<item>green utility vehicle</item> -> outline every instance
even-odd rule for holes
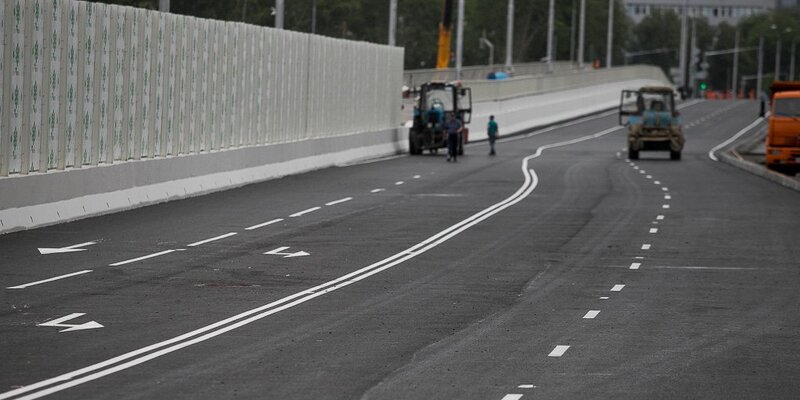
[[[628,126],[628,158],[632,160],[639,159],[639,151],[669,151],[671,160],[680,160],[685,140],[682,130],[679,112],[675,108],[674,90],[669,87],[643,87],[638,90],[626,90],[622,91],[619,113],[620,124]]]
[[[417,103],[414,110],[413,124],[409,131],[409,147],[411,155],[422,154],[426,149],[435,154],[441,148],[447,148],[447,134],[444,130],[444,123],[450,115],[454,115],[465,126],[458,145],[457,154],[463,156],[464,146],[468,140],[468,130],[466,126],[471,120],[471,90],[461,86],[459,82],[454,83],[440,82],[428,82],[421,85],[416,93],[417,97]]]

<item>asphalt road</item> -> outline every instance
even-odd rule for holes
[[[758,110],[755,103],[718,101],[693,104],[682,110],[688,140],[681,162],[669,161],[668,153],[645,153],[634,164],[625,160],[625,133],[616,127],[616,115],[596,116],[499,142],[497,156],[490,158],[486,144],[469,145],[458,163],[446,163],[443,155],[408,156],[298,175],[215,194],[0,237],[0,398],[117,399],[662,399],[787,399],[800,397],[800,197],[799,193],[708,158],[708,151],[754,120]],[[62,249],[42,255],[38,248]]]

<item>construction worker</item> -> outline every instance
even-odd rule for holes
[[[447,133],[448,153],[447,162],[454,161],[452,162],[457,162],[457,153],[459,140],[463,127],[461,121],[455,117],[455,114],[448,114],[448,119],[444,127]]]
[[[488,124],[487,125],[487,133],[489,140],[490,147],[490,151],[489,155],[495,155],[495,142],[499,132],[499,128],[497,123],[495,120],[494,115],[490,115]]]

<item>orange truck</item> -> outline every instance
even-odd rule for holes
[[[800,168],[800,81],[776,81],[771,86],[771,112],[769,118],[769,123],[765,146],[766,153],[765,162],[768,168],[784,172],[797,172]]]

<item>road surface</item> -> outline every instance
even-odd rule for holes
[[[753,121],[758,111],[755,103],[718,101],[689,104],[682,111],[687,141],[682,161],[669,161],[669,153],[644,153],[635,163],[625,160],[625,137],[614,114],[597,115],[498,142],[498,155],[490,158],[486,144],[471,144],[457,163],[446,163],[443,155],[408,156],[317,171],[209,195],[0,237],[0,399],[427,399],[707,399],[796,398],[800,392],[800,233],[800,194],[709,158],[708,151]]]

